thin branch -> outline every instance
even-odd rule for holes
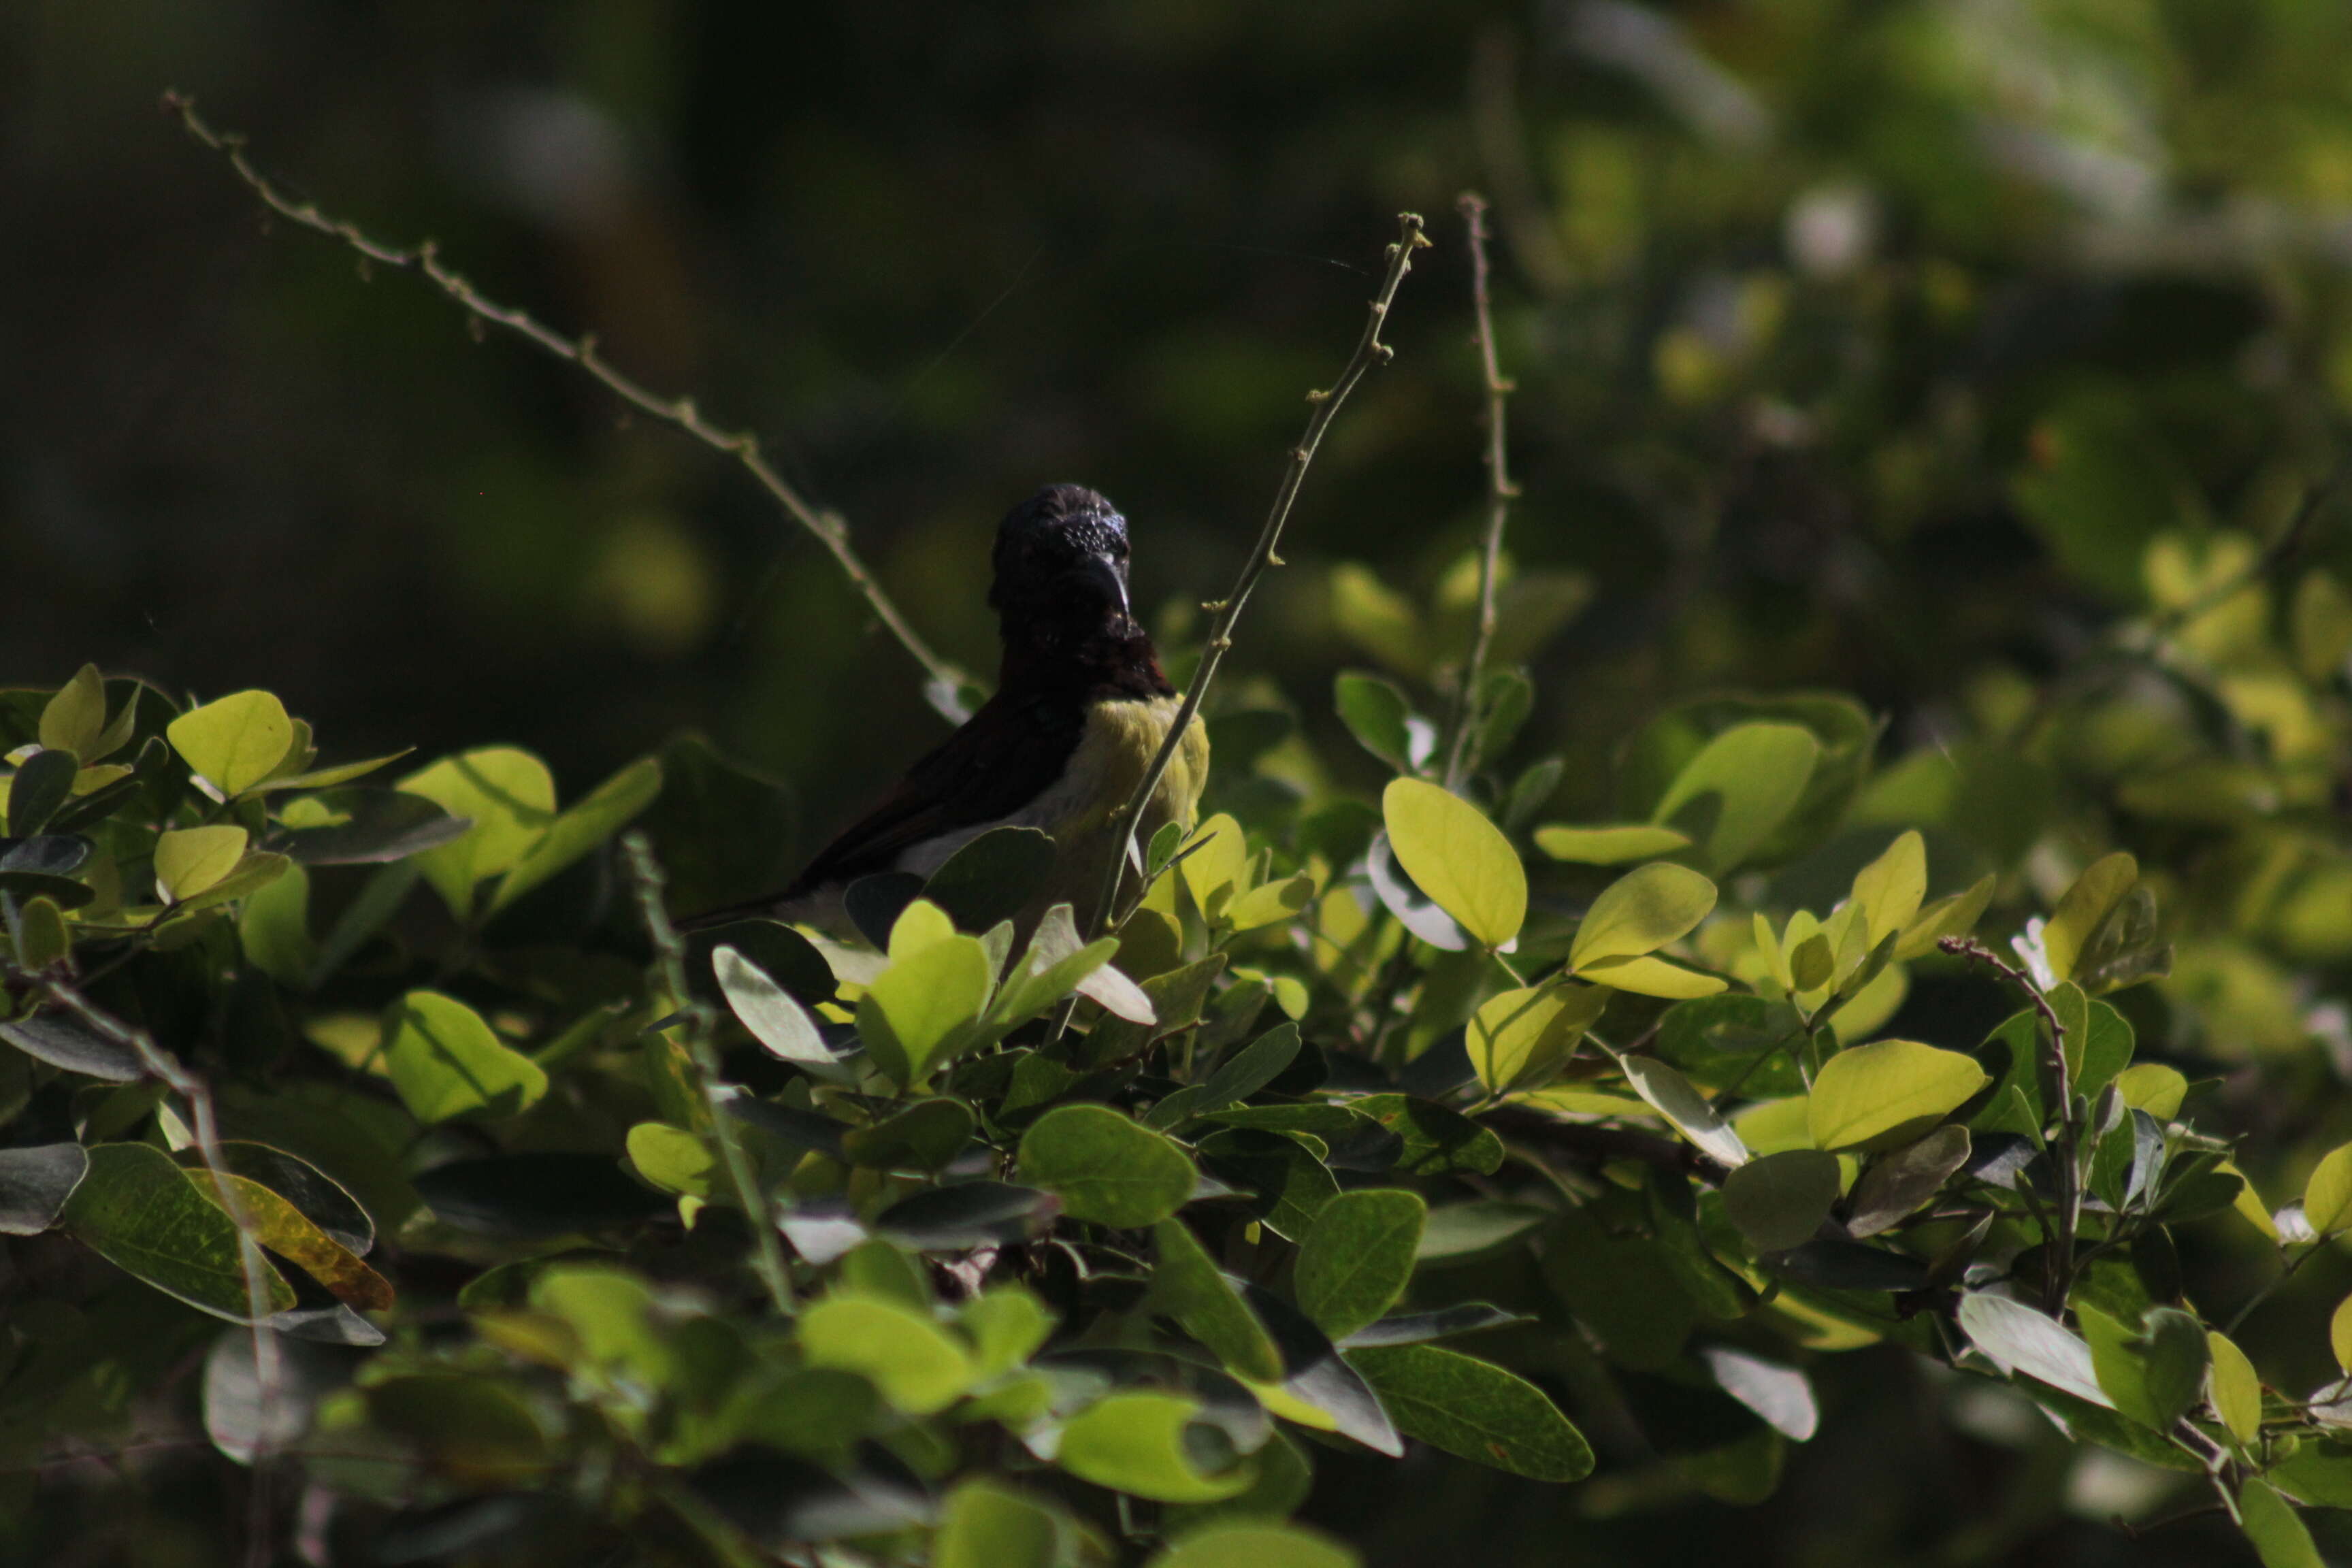
[[[1283,563],[1276,550],[1302,480],[1335,414],[1370,365],[1391,360],[1394,351],[1379,338],[1395,292],[1411,268],[1413,251],[1427,245],[1420,215],[1400,214],[1401,237],[1389,247],[1387,269],[1354,352],[1330,390],[1308,393],[1313,410],[1299,443],[1292,448],[1269,513],[1228,596],[1212,605],[1214,616],[1198,671],[1161,745],[1112,825],[1120,837],[1093,911],[1088,929],[1096,933],[1111,924],[1129,858],[1136,858],[1136,833],[1144,812],[1198,710],[1231,644],[1234,626],[1259,579],[1269,567]]]
[[[1989,967],[2025,994],[2051,1034],[2050,1068],[2058,1107],[2058,1212],[2055,1256],[2049,1259],[2045,1276],[2045,1304],[2053,1316],[2062,1311],[2070,1294],[2075,1268],[2074,1250],[2082,1207],[2082,1182],[2078,1161],[2077,1128],[2070,1070],[2064,1048],[2066,1031],[2048,1000],[2028,974],[2000,959],[1995,952],[1971,937],[1946,936],[1937,944],[1942,951]]]
[[[299,200],[258,171],[247,157],[241,133],[216,131],[199,116],[193,98],[173,89],[161,101],[197,142],[224,155],[235,174],[267,207],[289,222],[340,241],[370,262],[418,273],[478,322],[508,330],[550,355],[574,364],[635,409],[734,459],[792,519],[821,542],[878,620],[935,681],[951,692],[971,680],[966,672],[933,650],[910,625],[854,550],[840,515],[814,505],[788,482],[762,455],[757,435],[716,426],[702,415],[691,395],[663,399],[602,357],[593,332],[567,338],[522,310],[496,303],[440,260],[436,242],[429,238],[406,247],[373,238],[352,222],[331,216],[311,201]]]
[[[258,1568],[274,1558],[268,1477],[276,1425],[274,1412],[282,1389],[282,1373],[276,1333],[266,1325],[272,1312],[269,1267],[255,1237],[260,1230],[234,1182],[222,1147],[215,1109],[206,1081],[158,1046],[147,1032],[125,1024],[91,1003],[76,986],[42,972],[24,969],[12,963],[5,969],[11,984],[28,987],[77,1017],[93,1032],[134,1054],[145,1073],[187,1103],[195,1147],[210,1179],[205,1189],[228,1217],[238,1235],[240,1271],[245,1284],[254,1359],[258,1416],[251,1469],[247,1549],[247,1562]]]
[[[714,1019],[710,1005],[694,995],[688,986],[685,942],[668,916],[663,899],[665,879],[647,837],[633,829],[620,840],[625,860],[664,984],[684,1016],[688,1047],[713,1125],[713,1131],[730,1184],[751,1225],[755,1243],[755,1266],[777,1314],[789,1317],[793,1312],[793,1287],[763,1191],[753,1175],[735,1119],[727,1108],[728,1089],[711,1038]]]
[[[1491,316],[1486,198],[1475,193],[1465,193],[1457,204],[1467,224],[1476,344],[1480,353],[1486,395],[1487,515],[1481,556],[1476,625],[1473,642],[1454,698],[1452,735],[1444,777],[1445,788],[1459,790],[1465,769],[1470,737],[1481,720],[1481,684],[1496,625],[1496,580],[1510,503],[1519,491],[1509,479],[1507,462],[1506,399],[1515,385],[1501,375]]]

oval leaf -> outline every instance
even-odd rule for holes
[[[221,698],[180,716],[166,725],[165,737],[193,770],[214,784],[226,796],[233,796],[268,777],[286,758],[294,740],[294,725],[278,699],[267,691],[250,690]]]
[[[1837,1157],[1814,1150],[1790,1150],[1757,1158],[1732,1171],[1721,1188],[1725,1209],[1745,1237],[1760,1252],[1780,1252],[1811,1241],[1840,1194],[1841,1174]]]
[[[1401,777],[1389,783],[1382,796],[1383,818],[1397,861],[1418,886],[1476,941],[1491,950],[1514,941],[1526,916],[1527,887],[1524,869],[1508,839],[1475,807],[1433,783]]]
[[[1891,1040],[1851,1048],[1831,1058],[1815,1079],[1809,1104],[1809,1130],[1816,1148],[1835,1150],[1858,1146],[1894,1133],[1910,1135],[1944,1116],[1974,1095],[1990,1079],[1972,1057],[1912,1041]]]
[[[1070,1217],[1125,1228],[1146,1226],[1170,1216],[1190,1197],[1197,1178],[1194,1167],[1183,1150],[1168,1138],[1142,1127],[1117,1110],[1098,1105],[1069,1105],[1050,1111],[1029,1129],[1019,1145],[1018,1166],[1024,1181],[1058,1194]]]
[[[408,993],[394,1009],[383,1058],[394,1088],[412,1115],[427,1125],[467,1115],[512,1116],[538,1102],[548,1088],[547,1073],[534,1060],[503,1044],[479,1015],[458,1000],[429,990]]]
[[[1427,1209],[1416,1194],[1391,1188],[1344,1192],[1325,1202],[1316,1215],[1297,1259],[1293,1286],[1299,1307],[1331,1340],[1341,1340],[1380,1319],[1402,1295],[1413,1269]]]
[[[179,902],[221,882],[235,868],[246,850],[249,837],[244,827],[223,825],[167,831],[159,836],[153,850],[153,869],[159,895],[167,902]]]
[[[1084,1480],[1138,1497],[1170,1502],[1209,1502],[1234,1496],[1249,1488],[1254,1474],[1246,1466],[1226,1475],[1207,1474],[1196,1467],[1185,1439],[1186,1431],[1202,1411],[1196,1401],[1168,1393],[1139,1390],[1112,1394],[1072,1417],[1064,1427],[1057,1459],[1062,1468]]]
[[[1464,1458],[1542,1481],[1570,1482],[1591,1473],[1594,1458],[1583,1436],[1540,1389],[1500,1367],[1431,1344],[1349,1350],[1344,1356],[1374,1388],[1401,1431]]]
[[[1595,899],[1577,930],[1569,962],[1579,972],[1598,962],[1628,959],[1648,954],[1695,929],[1714,908],[1718,893],[1713,881],[1699,873],[1681,866],[1657,862],[1638,868],[1619,879]]]
[[[89,1149],[89,1170],[59,1215],[62,1228],[128,1274],[205,1312],[238,1322],[251,1321],[251,1302],[237,1230],[226,1213],[163,1152],[143,1143],[108,1143]],[[295,1307],[295,1290],[256,1250],[247,1255],[262,1286],[268,1315]]]

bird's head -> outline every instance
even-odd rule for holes
[[[1103,495],[1078,485],[1060,484],[1045,487],[1011,510],[1000,525],[992,554],[993,578],[988,603],[998,612],[1004,642],[1045,650],[1071,648],[1103,638],[1123,641],[1138,635],[1128,595],[1129,544],[1125,520]]]

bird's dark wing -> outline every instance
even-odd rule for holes
[[[890,868],[901,853],[939,835],[997,820],[1027,805],[1059,781],[1086,726],[1085,706],[1076,693],[1032,692],[1015,695],[1001,690],[939,747],[917,762],[887,797],[820,852],[782,897],[790,900],[833,883]]]

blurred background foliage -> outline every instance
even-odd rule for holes
[[[1567,759],[1550,820],[1607,820],[1617,748],[1666,703],[1719,688],[1848,689],[1886,721],[1881,759],[1942,755],[1951,777],[1884,772],[1855,820],[1939,825],[1935,865],[2015,871],[2047,901],[2112,837],[2137,846],[2182,936],[2177,976],[2138,1011],[2142,1035],[2213,1069],[2273,1203],[2352,1120],[2323,1089],[2352,1071],[2352,1023],[2321,1003],[2352,955],[2352,897],[2333,733],[2265,682],[2271,623],[2307,679],[2324,679],[2340,617],[2297,581],[2192,619],[2203,684],[2111,657],[2117,618],[2189,605],[2252,559],[2337,461],[2352,363],[2352,11],[2333,0],[1722,0],[1714,4],[845,5],[633,0],[492,6],[37,1],[0,16],[0,668],[52,686],[86,659],[206,695],[267,682],[352,754],[511,740],[550,759],[569,797],[679,728],[698,728],[789,790],[803,827],[751,884],[807,851],[945,727],[821,553],[727,465],[510,342],[477,342],[445,301],[310,237],[264,231],[248,195],[152,110],[164,85],[190,89],[294,188],[394,239],[433,235],[459,270],[762,439],[796,481],[839,511],[917,623],[968,667],[993,664],[981,584],[992,520],[1042,480],[1099,485],[1134,521],[1139,591],[1175,648],[1255,528],[1312,386],[1352,338],[1396,209],[1444,214],[1474,184],[1496,202],[1504,362],[1516,381],[1513,647],[1539,694],[1521,753]],[[2192,1526],[2133,1542],[2094,1522],[2130,1506],[2129,1476],[2045,1433],[1941,1427],[1927,1372],[1885,1347],[1823,1363],[1824,1428],[1760,1510],[1592,1487],[1562,1493],[1429,1460],[1423,1479],[1332,1460],[1312,1508],[1387,1563],[1447,1561],[1469,1536],[1496,1563],[2217,1563],[2243,1549]],[[1383,773],[1327,716],[1333,673],[1371,663],[1431,690],[1465,636],[1481,484],[1464,252],[1449,218],[1389,333],[1399,353],[1337,427],[1236,658],[1227,709],[1290,705],[1325,745],[1265,765]],[[2323,1375],[2320,1323],[2352,1271],[2330,1257],[2255,1316]],[[2352,583],[2352,537],[2326,497],[2299,533],[2302,563]],[[2214,703],[2238,755],[2170,767]]]

